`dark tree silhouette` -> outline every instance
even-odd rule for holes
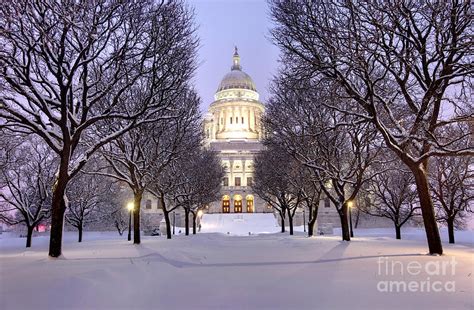
[[[467,108],[471,99],[470,88],[465,85],[472,82],[473,64],[471,3],[467,1],[432,2],[428,1],[369,1],[356,3],[352,1],[271,0],[271,15],[275,23],[272,33],[273,40],[282,50],[282,62],[292,67],[300,79],[328,80],[340,88],[338,96],[352,99],[360,109],[357,113],[333,101],[329,106],[340,112],[355,115],[361,120],[371,122],[381,135],[385,143],[400,159],[414,175],[430,253],[439,255],[443,252],[428,183],[428,162],[434,156],[453,156],[474,155],[474,150],[467,126],[459,123],[472,118],[472,110]],[[455,136],[445,136],[441,128],[451,124],[458,124],[464,128]],[[448,109],[454,112],[446,117],[442,112]],[[460,142],[454,148],[453,141]]]
[[[305,192],[294,180],[301,168],[297,162],[284,150],[275,144],[267,144],[266,150],[261,151],[255,156],[254,165],[254,180],[252,184],[252,190],[276,211],[280,214],[281,224],[281,233],[285,232],[285,220],[288,215],[289,229],[290,235],[293,235],[293,218],[297,208],[303,205],[304,198],[307,201],[309,193]]]
[[[366,204],[362,204],[357,208],[361,211],[371,215],[390,219],[394,224],[396,235],[396,239],[401,239],[401,227],[415,215],[420,208],[416,198],[417,198],[416,188],[414,182],[413,176],[410,172],[394,167],[398,162],[394,162],[389,169],[385,168],[385,172],[377,175],[369,182],[366,192],[371,199],[370,203]]]
[[[50,216],[51,204],[51,188],[53,184],[57,165],[56,159],[53,153],[38,139],[24,137],[1,135],[4,144],[10,139],[10,148],[2,159],[2,167],[0,175],[0,221],[10,225],[24,224],[27,229],[26,247],[31,247],[33,230],[39,224]],[[20,145],[17,144],[18,138],[22,141]]]
[[[0,86],[0,112],[1,126],[18,132],[35,133],[59,156],[59,166],[52,196],[51,232],[49,254],[52,258],[61,256],[64,215],[66,208],[64,197],[69,182],[98,149],[143,122],[161,119],[174,99],[181,93],[183,84],[187,83],[195,68],[196,41],[192,21],[192,14],[183,1],[166,1],[157,2],[144,0],[121,2],[100,0],[75,2],[42,0],[33,1],[6,1],[0,8]],[[112,122],[115,126],[113,131],[106,130]]]
[[[455,243],[454,228],[463,228],[465,219],[468,213],[473,211],[472,206],[474,199],[474,162],[473,157],[441,157],[433,160],[431,164],[430,176],[431,188],[437,212],[437,217],[438,221],[446,224],[448,228],[449,243]]]

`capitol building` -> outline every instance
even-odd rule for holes
[[[243,71],[237,49],[236,47],[232,59],[231,71],[225,75],[219,85],[204,121],[204,128],[207,146],[217,151],[225,170],[221,193],[221,199],[209,205],[208,213],[240,213],[273,212],[260,198],[252,193],[251,186],[253,178],[253,163],[254,155],[264,148],[260,141],[262,134],[261,118],[264,112],[264,106],[259,100],[259,96],[255,84],[250,76]]]

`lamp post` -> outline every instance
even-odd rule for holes
[[[305,213],[305,209],[303,209],[303,218],[304,232],[306,232],[306,224]]]
[[[203,211],[202,210],[198,210],[197,214],[199,221],[198,229],[199,233],[201,229],[201,222],[203,214]]]
[[[175,215],[175,211],[173,211],[173,232],[172,232],[174,236],[175,234],[175,223],[176,219]]]
[[[127,208],[129,212],[129,218],[128,235],[128,241],[131,241],[131,227],[132,213],[134,208],[134,204],[133,202],[129,202],[127,205]]]
[[[352,219],[351,210],[353,206],[353,201],[351,200],[349,201],[348,202],[349,213],[350,229],[350,236],[351,238],[354,237],[353,230]]]

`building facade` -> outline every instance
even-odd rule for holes
[[[208,213],[239,213],[272,212],[270,208],[258,197],[252,193],[251,186],[253,178],[253,163],[255,154],[263,148],[260,141],[262,134],[261,118],[264,112],[264,106],[259,100],[259,95],[251,77],[243,71],[240,62],[240,57],[236,47],[232,59],[231,71],[225,75],[219,85],[204,121],[204,128],[207,146],[217,151],[225,170],[225,175],[221,192],[221,199],[209,205]]]

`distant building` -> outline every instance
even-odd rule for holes
[[[209,205],[207,212],[212,213],[239,213],[274,212],[261,199],[252,193],[251,186],[254,169],[253,165],[255,154],[261,150],[263,146],[260,142],[262,134],[261,118],[264,112],[264,106],[259,100],[259,95],[252,79],[242,68],[237,48],[232,56],[233,62],[230,72],[226,74],[219,85],[204,121],[204,130],[207,143],[210,148],[217,151],[225,169],[225,175],[222,186],[221,199]]]

